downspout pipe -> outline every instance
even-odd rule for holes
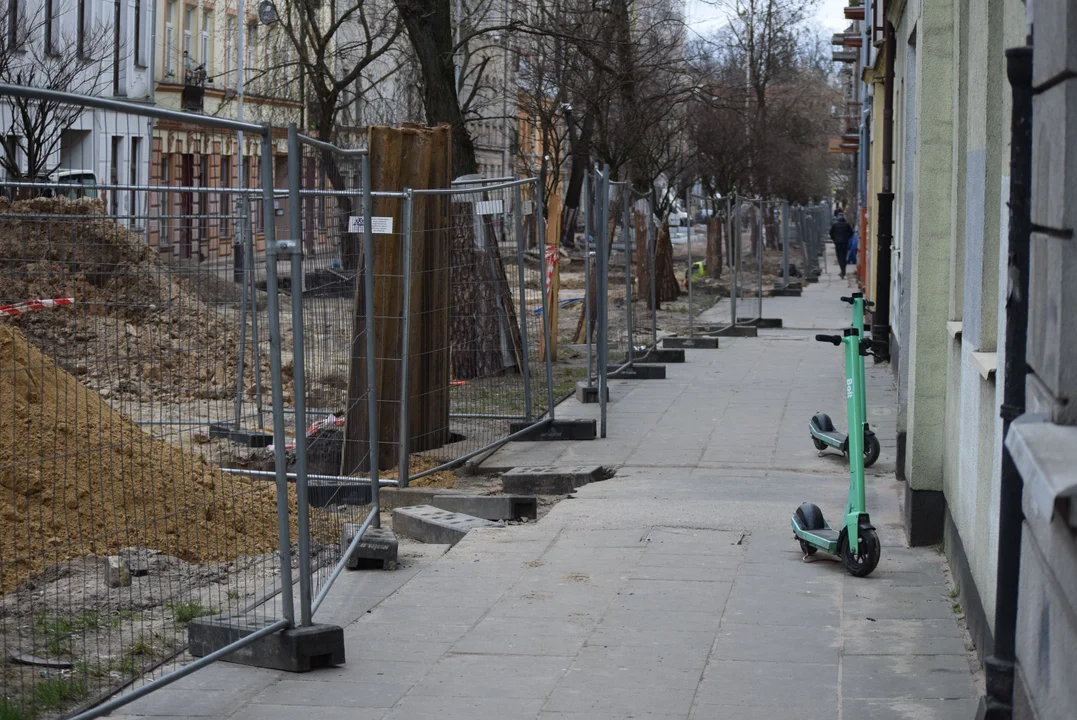
[[[872,347],[877,362],[890,361],[891,330],[890,325],[890,300],[893,229],[893,207],[894,195],[892,190],[894,74],[896,51],[896,34],[893,24],[887,20],[886,25],[884,90],[884,99],[882,123],[882,175],[881,190],[877,195],[878,204],[876,261],[876,295],[871,327],[873,343]]]
[[[1006,302],[1006,317],[1003,403],[999,412],[1003,421],[1003,433],[999,512],[998,552],[994,631],[994,652],[985,660],[986,694],[981,700],[977,715],[979,719],[1008,720],[1012,717],[1015,668],[1015,648],[1023,516],[1022,507],[1023,481],[1005,441],[1012,421],[1025,412],[1027,367],[1026,358],[1031,220],[1030,214],[1033,98],[1032,79],[1033,57],[1032,47],[1028,45],[1006,50],[1007,72],[1012,91],[1008,250],[1008,286]]]

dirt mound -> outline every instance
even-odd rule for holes
[[[5,530],[0,536],[0,591],[5,592],[52,564],[90,554],[105,555],[133,546],[152,548],[191,562],[221,561],[271,551],[277,547],[275,491],[272,485],[222,473],[203,459],[150,436],[32,346],[18,329],[0,323],[0,498],[0,512]]]
[[[109,397],[128,397],[140,400],[226,399],[234,395],[240,319],[238,293],[210,293],[205,301],[195,289],[213,285],[232,285],[231,279],[211,275],[195,266],[162,262],[138,232],[130,231],[105,214],[103,202],[96,199],[38,198],[0,206],[0,303],[41,298],[74,297],[73,307],[28,313],[12,320],[34,344],[92,388]]]

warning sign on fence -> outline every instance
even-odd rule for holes
[[[503,213],[503,202],[499,199],[494,200],[482,201],[475,202],[475,214],[482,216],[491,215],[497,215]]]
[[[377,234],[391,234],[393,231],[393,217],[389,216],[372,216],[372,233]],[[349,216],[349,225],[348,232],[353,233],[361,233],[365,231],[365,217],[360,215]]]

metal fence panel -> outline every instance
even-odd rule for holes
[[[194,165],[194,155],[153,148],[144,116],[158,111],[64,95],[63,102],[98,108],[96,131],[114,139],[103,162],[91,141],[66,150],[65,165],[104,171],[83,184],[37,178],[8,182],[0,206],[0,502],[6,531],[0,541],[0,651],[6,660],[0,671],[0,711],[30,714],[72,713],[124,689],[155,687],[191,658],[185,651],[188,622],[214,614],[222,623],[271,627],[290,617],[290,539],[297,521],[294,490],[281,481],[267,450],[233,443],[237,429],[251,434],[256,445],[270,438],[265,423],[271,386],[284,391],[279,366],[266,351],[267,304],[275,295],[272,278],[259,269],[259,256],[278,229],[271,190],[276,149],[264,135],[241,147],[228,124],[175,113],[167,117],[187,123],[187,140],[221,149],[218,163]],[[219,171],[244,166],[254,192],[224,181]],[[272,428],[278,443],[285,436],[279,421]],[[270,477],[246,474],[262,468]]]

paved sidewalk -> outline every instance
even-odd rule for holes
[[[615,478],[582,488],[537,524],[474,532],[367,611],[389,574],[347,574],[333,592],[333,611],[346,621],[347,665],[300,676],[218,664],[126,708],[129,716],[258,718],[268,720],[316,713],[318,720],[518,719],[569,720],[708,718],[888,720],[973,717],[979,691],[938,551],[905,548],[900,524],[902,487],[894,478],[894,395],[888,367],[868,367],[869,415],[882,440],[882,458],[868,473],[868,505],[884,546],[881,564],[869,579],[851,578],[834,562],[804,563],[789,528],[789,517],[802,500],[817,502],[828,516],[840,515],[847,491],[847,465],[837,453],[817,454],[806,427],[812,413],[825,409],[844,427],[843,373],[840,350],[811,336],[846,325],[849,309],[837,299],[848,290],[843,281],[825,276],[798,298],[766,299],[763,314],[783,317],[786,327],[749,339],[723,339],[720,351],[688,351],[688,363],[670,366],[664,381],[612,381],[607,440],[589,442],[512,444],[489,461],[492,465],[603,464],[619,467]],[[557,410],[561,416],[595,417],[598,409],[570,401]]]

